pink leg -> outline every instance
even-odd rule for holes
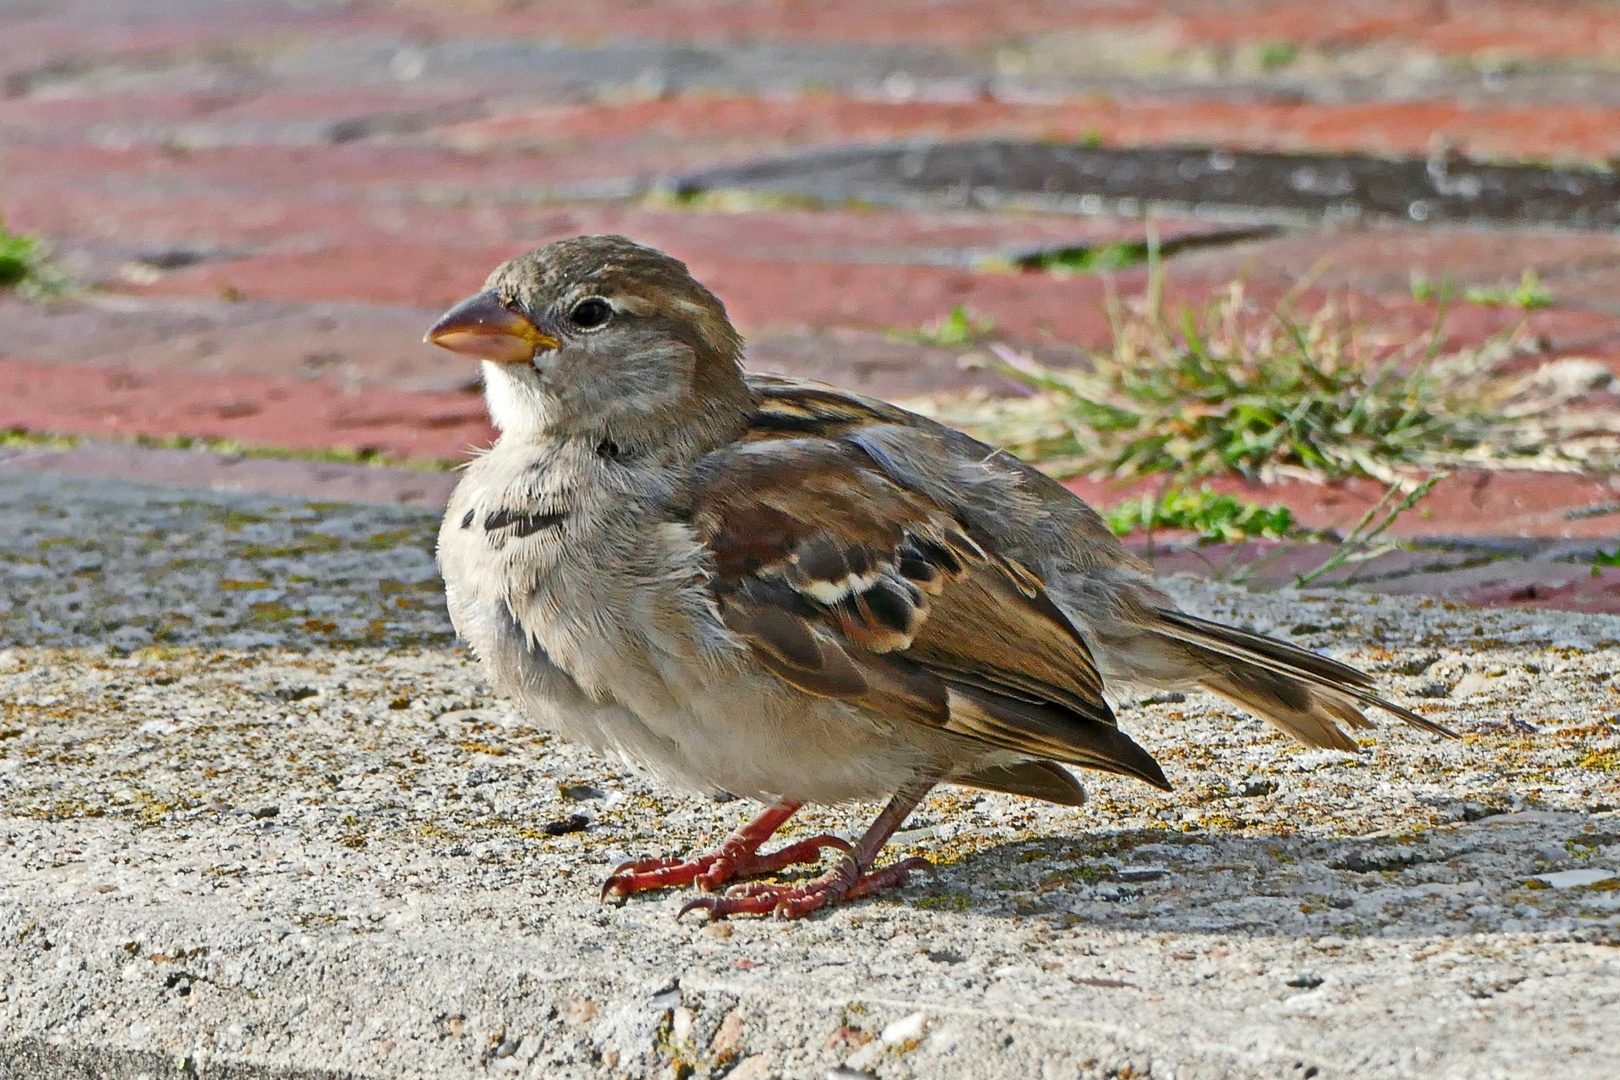
[[[851,846],[839,837],[825,834],[796,842],[775,852],[763,855],[757,852],[802,804],[795,802],[784,802],[766,809],[724,841],[716,852],[687,860],[673,859],[632,860],[619,866],[604,884],[601,895],[604,902],[609,896],[624,897],[636,892],[695,883],[700,890],[710,893],[733,879],[771,873],[792,865],[819,862],[822,848],[833,847],[848,852]]]
[[[697,898],[683,907],[677,918],[693,910],[703,910],[712,921],[734,914],[771,914],[784,919],[798,918],[830,903],[853,899],[904,883],[913,871],[933,868],[926,859],[911,858],[879,870],[872,870],[876,857],[889,838],[933,786],[934,781],[919,781],[900,790],[853,849],[846,849],[835,868],[817,878],[791,886],[753,881],[730,888],[724,895]]]

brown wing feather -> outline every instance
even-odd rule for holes
[[[934,599],[932,617],[918,629],[910,654],[933,667],[956,674],[973,683],[990,673],[990,687],[1022,692],[1042,700],[1054,701],[1113,725],[1112,713],[1103,705],[1103,684],[1088,646],[1070,623],[1044,593],[1029,598],[999,574],[988,572],[969,575]],[[963,634],[962,627],[1004,628],[1012,611],[1017,611],[1017,637]]]
[[[805,437],[809,408],[785,411],[765,432],[707,457],[695,473],[693,526],[714,554],[714,590],[726,625],[745,639],[766,668],[806,692],[841,698],[1001,749],[1140,777],[1159,786],[1169,786],[1151,757],[1116,728],[1090,648],[1030,571],[981,548],[940,506],[876,471],[858,448],[833,438]]]
[[[988,767],[954,778],[953,782],[963,786],[1020,795],[1069,806],[1082,806],[1086,798],[1085,790],[1073,776],[1061,766],[1049,761],[1030,761],[1007,766]]]

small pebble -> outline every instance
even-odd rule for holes
[[[886,1045],[898,1045],[920,1039],[925,1025],[925,1014],[919,1011],[908,1015],[887,1025],[880,1034],[880,1040]]]

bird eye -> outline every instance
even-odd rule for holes
[[[580,329],[595,329],[605,324],[612,315],[612,308],[606,301],[599,298],[588,298],[575,305],[569,314],[568,318],[572,325]]]

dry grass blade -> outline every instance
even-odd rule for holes
[[[1328,573],[1353,561],[1371,558],[1390,550],[1392,546],[1372,547],[1373,542],[1388,529],[1404,513],[1423,500],[1439,481],[1449,474],[1442,473],[1429,477],[1408,491],[1402,501],[1385,513],[1385,509],[1404,485],[1399,481],[1393,482],[1378,503],[1367,511],[1348,536],[1343,539],[1325,561],[1313,569],[1296,576],[1295,586],[1304,587]],[[1374,524],[1380,513],[1385,516]]]

